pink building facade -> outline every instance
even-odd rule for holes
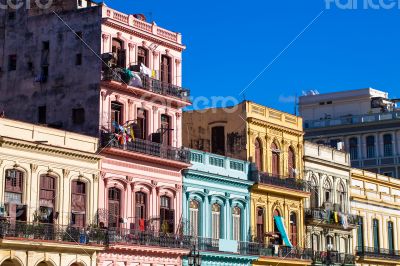
[[[181,88],[181,53],[184,48],[180,35],[160,28],[155,23],[150,24],[133,16],[120,13],[106,6],[102,10],[103,21],[101,50],[103,54],[112,54],[117,65],[112,65],[112,69],[103,67],[103,76],[100,85],[100,107],[99,118],[102,142],[102,153],[101,177],[99,191],[99,223],[110,229],[110,248],[98,255],[98,265],[152,265],[181,265],[181,258],[189,253],[190,243],[183,238],[187,225],[182,216],[182,177],[181,170],[189,167],[189,153],[181,148],[182,108],[190,104],[186,97],[188,92]],[[142,64],[152,71],[151,77],[140,76],[142,84],[135,85],[115,74],[117,69]],[[133,131],[134,136],[127,131],[120,130],[116,124]],[[105,74],[111,71],[111,79]]]

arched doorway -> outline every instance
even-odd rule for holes
[[[9,259],[5,260],[3,263],[2,262],[0,266],[21,266],[21,265],[18,261]]]

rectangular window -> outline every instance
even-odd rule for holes
[[[111,119],[112,127],[114,127],[116,131],[119,131],[119,129],[115,128],[115,126],[120,125],[122,125],[122,115],[123,105],[117,102],[112,102],[111,105]]]
[[[38,123],[41,124],[46,124],[46,108],[47,110],[46,106],[39,106],[38,109]]]
[[[83,54],[79,53],[77,55],[76,53],[75,64],[76,65],[82,65],[82,55]]]
[[[393,253],[394,249],[394,235],[393,222],[389,221],[388,224],[388,248],[390,253]]]
[[[72,116],[73,124],[79,125],[84,123],[85,121],[85,112],[84,108],[74,108],[76,109],[72,109]]]
[[[137,121],[138,131],[137,136],[134,137],[145,140],[147,139],[147,111],[141,108],[138,108],[137,111]],[[136,131],[135,134],[136,136]]]
[[[373,236],[374,250],[375,252],[379,252],[380,245],[379,238],[379,220],[375,219],[373,219]]]
[[[358,158],[358,139],[353,137],[349,141],[350,150],[350,154],[351,160],[357,160]]]
[[[8,66],[8,70],[11,71],[15,71],[17,67],[17,55],[13,54],[14,55],[9,55]]]
[[[167,145],[171,145],[171,135],[172,137],[171,131],[172,131],[170,123],[171,118],[167,115],[163,114],[162,116],[161,114],[161,128],[162,140],[162,144]]]
[[[71,210],[72,212],[71,221],[73,225],[79,227],[84,227],[85,225],[86,209],[86,185],[84,182],[78,181],[73,181],[71,185],[72,189],[71,198]]]
[[[384,142],[384,155],[385,157],[389,157],[393,156],[393,149],[392,136],[391,134],[387,134],[383,136]]]
[[[367,158],[375,158],[375,137],[373,136],[369,136],[366,138],[367,146]]]
[[[212,128],[211,137],[211,142],[212,140],[211,147],[211,152],[217,154],[221,155],[225,155],[225,134],[224,127],[222,126],[217,126]]]

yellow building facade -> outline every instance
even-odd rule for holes
[[[100,156],[96,155],[98,142],[96,138],[81,135],[26,123],[0,118],[0,265],[5,266],[71,266],[92,266],[96,265],[96,253],[102,250],[105,236],[101,230],[92,227],[96,219],[98,196],[98,184],[100,161]]]
[[[253,176],[255,183],[251,190],[251,223],[250,234],[254,241],[264,243],[260,258],[253,265],[310,265],[311,261],[303,251],[305,238],[304,219],[304,200],[310,196],[302,179],[303,159],[303,131],[301,118],[248,101],[244,101],[238,105],[228,108],[215,108],[198,111],[185,112],[183,116],[183,141],[184,145],[190,147],[253,162],[258,169]],[[279,234],[274,216],[281,217],[289,238],[294,248],[287,248]]]
[[[400,246],[400,180],[393,178],[358,169],[351,169],[351,209],[354,214],[360,216],[358,226],[353,235],[353,245],[356,247],[357,265],[367,266],[368,265],[400,265],[400,254],[399,250]]]

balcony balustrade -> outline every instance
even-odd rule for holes
[[[347,125],[352,125],[383,121],[394,120],[400,120],[400,110],[396,110],[396,111],[384,113],[372,114],[349,116],[341,118],[327,119],[316,120],[304,121],[304,128],[308,129],[328,127]]]
[[[355,265],[355,256],[351,254],[340,253],[336,251],[315,251],[313,252],[312,253],[312,260],[314,264],[319,265],[331,265],[335,264],[346,265]]]
[[[328,210],[320,208],[308,208],[310,209],[305,209],[305,218],[307,222],[314,220],[318,221],[318,222],[321,226],[325,225],[329,225],[343,227],[341,228],[346,227],[350,229],[356,227],[359,217],[356,215],[346,213],[344,214],[340,212],[336,212],[337,214],[338,216],[336,221],[334,214],[335,212],[334,210]],[[343,220],[346,219],[346,221]]]
[[[114,133],[109,133],[103,132],[101,136],[101,144],[102,148],[108,147],[121,149],[129,151],[134,152],[140,153],[165,159],[177,161],[184,163],[190,163],[190,151],[186,149],[182,148],[177,148],[145,140],[139,139],[135,139],[130,142],[123,144],[119,143],[116,138]]]
[[[361,257],[365,257],[381,259],[393,260],[400,261],[400,251],[398,250],[393,250],[380,248],[368,247],[360,247],[360,246],[356,248],[356,255]]]
[[[94,244],[103,245],[107,244],[107,232],[105,229],[86,227],[86,228],[48,224],[36,223],[0,221],[0,238],[5,239],[23,239],[32,240],[36,242],[42,241],[67,242],[77,244]]]
[[[257,172],[257,171],[252,174],[252,177],[253,181],[258,182],[264,184],[272,185],[295,190],[303,191],[307,191],[308,187],[308,182],[304,180],[290,177],[286,177],[277,175],[269,174],[271,173]]]
[[[152,246],[174,248],[188,249],[192,248],[191,236],[180,235],[171,233],[165,233],[161,231],[156,230],[152,231],[146,230],[138,230],[118,228],[108,228],[108,240],[110,246],[118,244],[133,245]]]
[[[138,74],[141,80],[140,82],[131,83],[131,78],[124,72],[122,68],[110,68],[103,72],[102,81],[116,81],[130,86],[137,87],[146,91],[152,92],[161,95],[174,97],[183,100],[188,101],[188,97],[190,96],[190,90],[165,82],[152,78],[142,74]]]

